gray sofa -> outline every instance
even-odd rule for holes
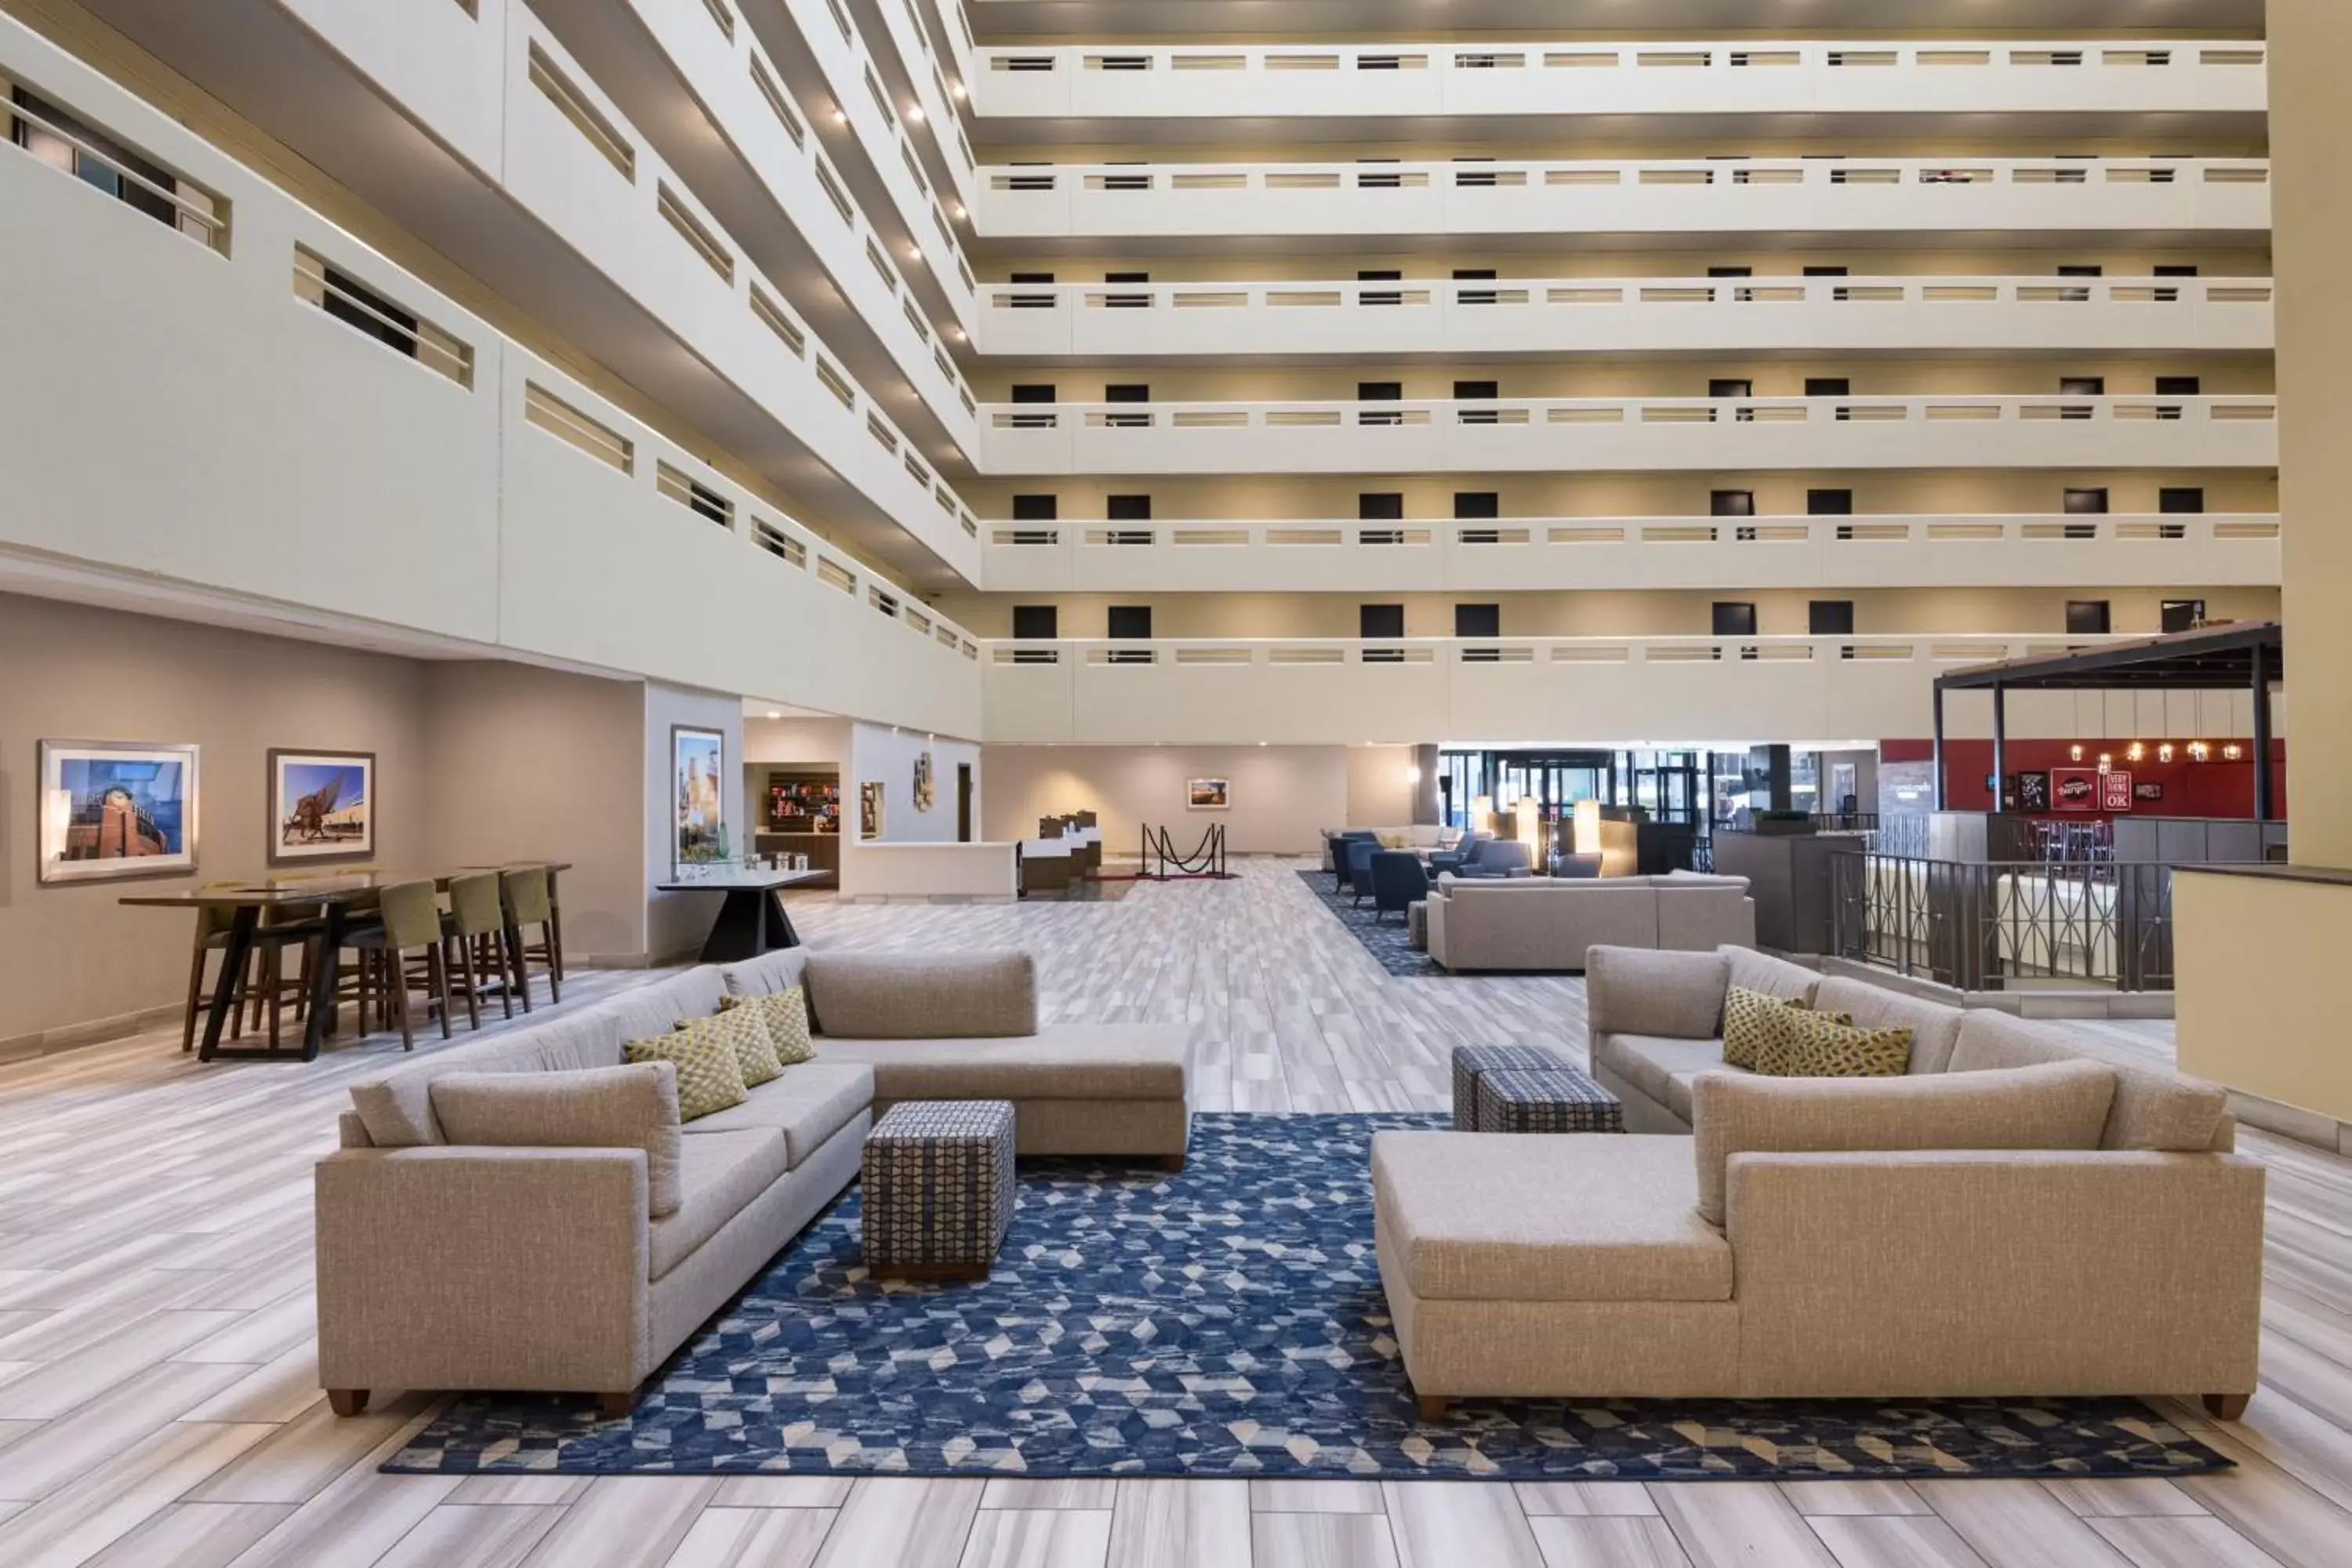
[[[626,1411],[638,1385],[858,1174],[863,1138],[877,1113],[899,1098],[992,1098],[1015,1102],[1019,1152],[1143,1156],[1181,1166],[1190,1129],[1187,1031],[1182,1025],[1037,1026],[1034,967],[1027,953],[872,954],[791,949],[723,968],[703,966],[493,1039],[441,1051],[353,1088],[338,1149],[315,1172],[320,1376],[338,1414],[359,1413],[373,1389],[516,1389],[601,1394],[609,1412]],[[767,994],[803,984],[817,1056],[751,1089],[744,1104],[679,1125],[673,1068],[665,1063],[622,1068],[625,1043],[718,1011],[722,994]]]
[[[1403,1363],[1426,1415],[1459,1397],[1988,1397],[2179,1394],[2235,1420],[2255,1386],[2261,1327],[2264,1172],[2237,1154],[2223,1090],[2063,1031],[1988,1010],[1957,1010],[1739,951],[1685,952],[1598,947],[1588,955],[1593,1073],[1623,1099],[1630,1136],[1381,1131],[1372,1141],[1376,1254]],[[1914,1030],[1909,1074],[1880,1078],[1773,1078],[1723,1068],[1719,1033],[1727,989],[1734,983]]]
[[[1722,944],[1753,944],[1755,912],[1746,879],[1678,872],[1661,878],[1460,879],[1443,876],[1430,897],[1425,915],[1428,950],[1433,960],[1451,972],[1583,970],[1588,948],[1602,945],[1711,951]]]

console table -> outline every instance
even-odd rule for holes
[[[771,951],[799,945],[799,939],[777,895],[784,888],[822,880],[830,873],[814,868],[807,870],[737,870],[708,878],[668,881],[657,885],[657,890],[675,893],[723,892],[725,896],[699,956],[704,963],[736,963]]]

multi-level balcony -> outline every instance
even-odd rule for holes
[[[1032,39],[1055,36],[1093,38],[1205,37],[1226,39],[1267,31],[1272,20],[1297,36],[1402,34],[1429,27],[1432,9],[1424,0],[1286,0],[1271,14],[1266,0],[923,0],[977,39]],[[1999,29],[2023,37],[2027,30],[2070,32],[2140,26],[2252,35],[2264,25],[2263,0],[2152,0],[2141,5],[2119,5],[2117,0],[1902,0],[1895,14],[1906,27],[1931,30]],[[1664,31],[1720,36],[1770,24],[1825,35],[1868,37],[1888,26],[1888,0],[1815,0],[1759,14],[1756,0],[1650,0],[1639,7],[1642,25]],[[1442,10],[1445,26],[1465,33],[1600,32],[1627,26],[1627,0],[1451,0]]]
[[[1995,635],[1719,638],[1697,637],[1456,639],[1117,639],[983,643],[988,739],[992,742],[1395,743],[1441,737],[1454,742],[1559,742],[1630,744],[1767,738],[1826,742],[1928,734],[1933,678],[1958,667],[2095,645],[2101,639]],[[2008,732],[2014,736],[2081,737],[2251,732],[2251,696],[2231,692],[2016,693],[2008,700]],[[1969,736],[1989,720],[1971,705],[1953,704],[1950,733]]]
[[[1574,518],[1362,522],[1352,520],[996,522],[986,525],[982,581],[991,592],[1094,593],[1231,592],[1238,584],[1263,592],[1396,593],[1629,589],[1863,589],[1921,585],[2038,587],[2072,582],[2158,587],[2179,584],[2277,586],[2281,575],[2277,515],[1975,515],[1710,518]]]
[[[231,605],[258,623],[334,624],[456,657],[509,655],[763,697],[954,733],[978,732],[981,681],[975,642],[846,553],[199,139],[7,23],[0,27],[0,72],[43,100],[1,107],[0,202],[19,239],[0,249],[0,335],[25,373],[0,377],[0,469],[10,477],[10,505],[0,512],[0,560],[10,581],[71,578],[106,603]]]
[[[1978,396],[1424,400],[1369,402],[1013,404],[983,405],[979,466],[992,475],[1748,470],[2024,468],[2267,468],[2277,464],[2276,398],[2244,394],[2231,396]]]
[[[2249,158],[1996,158],[1962,154],[1945,157],[1744,157],[1726,159],[988,165],[974,213],[981,236],[1005,240],[1316,239],[1393,245],[1418,237],[1540,235],[1552,244],[1574,244],[1580,237],[1771,234],[1949,236],[1960,230],[2053,240],[2061,236],[2256,237],[2271,226],[2267,161]]]
[[[966,447],[959,384],[935,359],[909,354],[884,385],[926,386],[886,405],[872,395],[850,359],[791,309],[785,291],[533,14],[515,0],[479,11],[436,6],[414,31],[383,25],[374,9],[306,0],[222,0],[236,16],[201,18],[127,0],[99,0],[100,13],[373,201],[399,223],[730,451],[740,453],[857,532],[864,546],[900,570],[942,584],[977,573],[976,527],[935,467]],[[17,39],[41,58],[80,68],[13,23],[0,68],[13,69]],[[925,407],[945,421],[950,434],[924,450]],[[292,68],[255,38],[279,39],[304,62]],[[877,324],[884,334],[910,329],[895,316]]]
[[[1701,134],[1780,117],[1918,126],[1923,121],[1999,114],[2006,125],[2082,124],[2085,117],[2196,117],[2218,128],[2255,126],[2266,106],[2264,45],[2242,40],[1941,41],[1752,39],[1631,43],[1541,42],[1133,45],[1118,42],[981,49],[971,95],[982,141],[1129,140],[1152,130],[1196,140],[1263,138],[1269,128],[1286,135],[1378,138],[1400,120],[1423,130],[1492,130],[1497,119],[1540,120],[1549,137],[1594,131]]]
[[[1735,279],[1675,277],[1200,282],[982,286],[977,346],[987,355],[1139,363],[1213,354],[1221,359],[1339,354],[1388,357],[1609,354],[1639,353],[2177,351],[2267,352],[2273,347],[2273,283],[2265,278],[1834,277],[1769,276]]]

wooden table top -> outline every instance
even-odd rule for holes
[[[552,874],[571,868],[571,863],[524,861],[497,866],[464,867],[450,870],[402,872],[365,871],[303,877],[268,877],[173,891],[123,896],[118,902],[129,906],[169,908],[271,908],[352,902],[376,893],[390,886],[427,880],[445,892],[453,879],[487,871],[519,870],[541,866]]]

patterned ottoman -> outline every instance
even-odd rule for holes
[[[1489,1132],[1623,1132],[1622,1104],[1605,1089],[1580,1071],[1565,1068],[1554,1069],[1487,1071],[1479,1075],[1475,1086],[1475,1131]]]
[[[862,1167],[864,1251],[868,1271],[879,1275],[985,1279],[1014,1209],[1014,1106],[1007,1100],[901,1101],[876,1122],[864,1142]]]
[[[1425,900],[1415,900],[1407,905],[1406,919],[1409,949],[1417,952],[1427,951],[1426,924],[1427,906]]]
[[[1571,1071],[1566,1059],[1546,1047],[1506,1046],[1456,1046],[1451,1056],[1453,1126],[1455,1131],[1478,1131],[1476,1083],[1483,1074],[1505,1071]]]

